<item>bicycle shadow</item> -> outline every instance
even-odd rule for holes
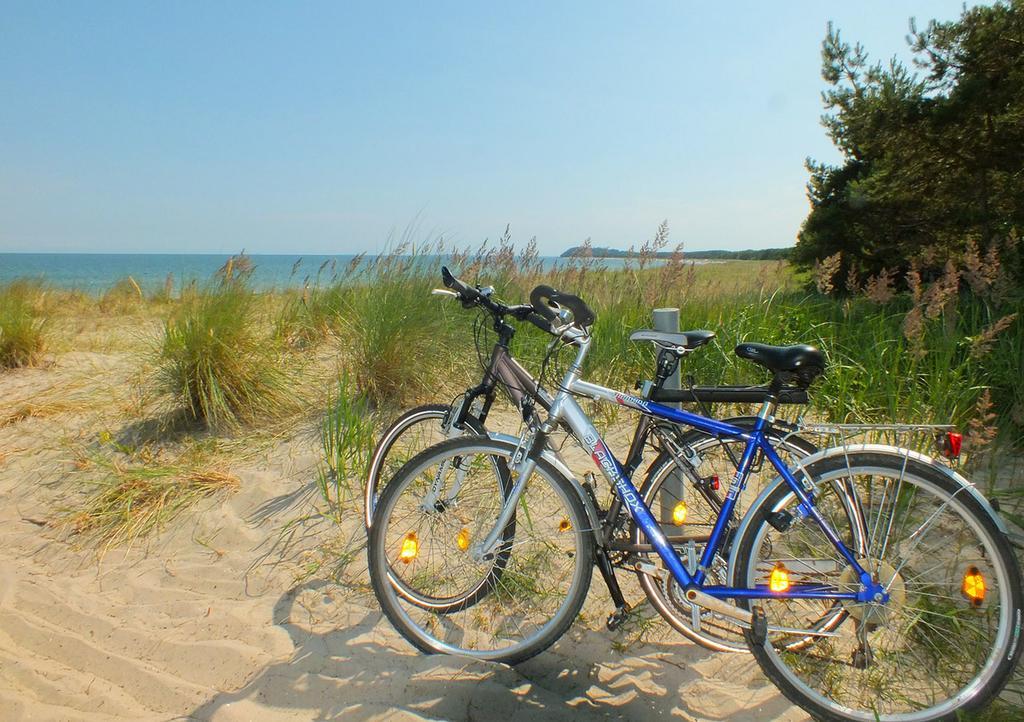
[[[607,635],[577,629],[545,653],[515,668],[460,657],[420,655],[395,633],[380,612],[329,600],[330,582],[316,581],[295,586],[279,599],[274,608],[274,623],[287,631],[296,649],[289,659],[266,666],[239,691],[219,693],[190,713],[189,720],[227,720],[281,717],[308,719],[366,720],[395,715],[452,720],[495,719],[522,720],[645,719],[657,716],[708,717],[687,705],[689,691],[700,691],[708,673],[680,660],[679,649],[698,663],[713,653],[686,645],[647,644],[629,656],[614,660]],[[777,718],[791,706],[773,690],[768,704],[752,706],[750,700],[738,700],[737,710],[710,711],[713,719]],[[337,607],[328,623],[308,606]]]

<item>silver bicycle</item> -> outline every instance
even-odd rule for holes
[[[386,615],[399,632],[423,652],[460,654],[515,664],[544,650],[572,624],[590,587],[591,567],[614,552],[637,573],[673,580],[690,606],[735,621],[762,669],[787,697],[820,719],[949,720],[986,703],[1002,689],[1020,657],[1021,576],[1000,518],[975,488],[955,471],[916,452],[886,445],[848,444],[819,451],[789,467],[775,450],[771,430],[777,393],[788,380],[806,388],[823,369],[824,357],[812,347],[741,344],[735,352],[772,372],[772,396],[764,401],[753,429],[746,429],[586,382],[581,377],[594,315],[580,298],[540,286],[530,295],[534,309],[548,320],[557,342],[576,347],[576,356],[552,397],[550,412],[530,426],[516,444],[479,436],[450,439],[415,456],[385,487],[375,509],[367,551],[372,585]],[[687,531],[685,503],[672,509],[672,521],[658,521],[575,397],[616,404],[661,422],[683,424],[745,442],[740,462],[710,533]],[[602,510],[588,484],[564,475],[552,462],[544,438],[565,424],[617,494],[610,507]],[[751,505],[737,527],[729,524],[750,472],[761,459],[780,474]],[[477,588],[472,603],[441,609],[408,600],[394,580],[431,597],[457,597]],[[678,549],[685,538],[699,537],[704,551],[691,563]],[[722,584],[710,573],[717,557],[728,555],[730,579]],[[661,340],[684,348],[688,340],[668,333]],[[603,577],[615,599],[613,567]]]

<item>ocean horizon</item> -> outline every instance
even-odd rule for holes
[[[0,285],[19,279],[35,279],[62,289],[96,292],[108,289],[121,279],[130,276],[146,291],[153,291],[163,287],[168,276],[172,274],[175,286],[192,281],[202,282],[208,279],[235,254],[93,253],[0,253]],[[282,254],[245,254],[253,262],[252,284],[258,290],[301,287],[308,282],[315,282],[318,276],[326,283],[334,274],[334,269],[344,270],[358,254],[312,255]],[[538,258],[545,268],[555,268],[572,263],[576,259],[549,256]],[[606,268],[622,268],[630,259],[600,258],[595,261]],[[437,256],[438,272],[445,259]],[[367,261],[376,256],[365,254]]]

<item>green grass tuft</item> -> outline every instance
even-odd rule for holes
[[[16,281],[0,288],[0,368],[14,368],[37,365],[40,361],[45,347],[44,330],[47,324],[47,317],[43,308],[43,289],[40,284],[29,281]]]
[[[231,273],[229,269],[203,291],[191,291],[166,321],[164,336],[157,355],[156,382],[158,389],[169,395],[192,417],[213,427],[229,428],[291,411],[295,405],[288,373],[281,364],[281,350],[269,329],[264,333],[256,298],[248,286],[248,273]]]
[[[364,473],[375,444],[375,419],[364,396],[353,395],[350,379],[344,374],[339,380],[337,396],[328,398],[328,410],[321,423],[321,444],[326,467],[318,476],[318,487],[322,497],[334,509],[340,512],[346,500],[354,497],[352,493],[352,482]]]

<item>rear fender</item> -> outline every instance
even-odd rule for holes
[[[1015,546],[1024,548],[1024,531],[1003,519],[974,484],[956,470],[923,453],[883,444],[857,444],[828,448],[799,460],[791,469],[794,475],[799,479],[813,463],[826,459],[853,453],[867,452],[891,457],[896,463],[901,464],[908,458],[941,473],[963,488],[975,499],[983,510]],[[754,522],[753,513],[779,486],[787,483],[780,475],[767,485],[750,506],[748,511],[741,522],[734,539],[741,539],[750,525]],[[739,544],[733,543],[729,558],[729,569],[734,571]]]

